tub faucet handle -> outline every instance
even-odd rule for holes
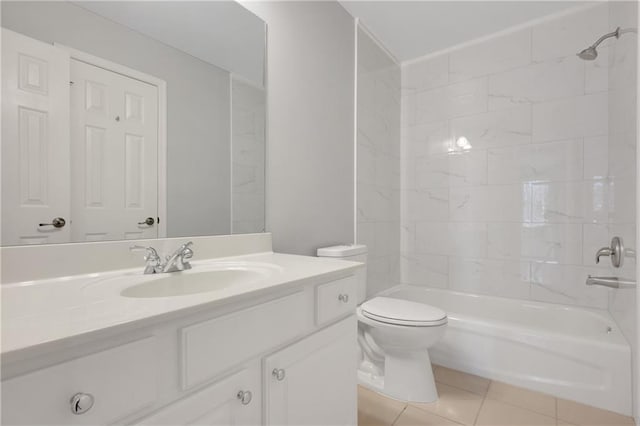
[[[604,247],[598,250],[596,254],[596,264],[598,264],[602,256],[606,256],[610,257],[613,267],[618,268],[622,266],[624,261],[625,253],[625,249],[622,238],[616,236],[612,238],[610,247]]]

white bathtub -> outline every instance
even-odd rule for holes
[[[473,295],[451,291],[410,286],[397,286],[383,293],[387,296],[423,302],[447,311],[449,322],[444,338],[430,350],[431,361],[437,364],[519,386],[631,416],[631,358],[630,347],[608,312],[545,303],[486,296]]]

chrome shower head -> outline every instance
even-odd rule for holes
[[[578,57],[584,60],[591,61],[596,59],[598,55],[597,50],[598,45],[608,38],[614,37],[619,38],[621,32],[619,27],[614,31],[606,34],[600,37],[594,44],[578,53],[577,54]]]
[[[587,48],[578,53],[577,54],[578,57],[584,60],[591,61],[596,59],[598,55],[596,48],[592,46],[591,46]]]

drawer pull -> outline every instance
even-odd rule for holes
[[[349,299],[349,295],[347,294],[341,294],[338,296],[338,300],[344,303],[348,303]]]
[[[252,392],[250,391],[239,391],[237,394],[237,398],[240,400],[243,405],[247,405],[251,403],[252,397]]]
[[[85,393],[77,393],[72,397],[70,401],[71,407],[71,412],[76,415],[80,415],[83,414],[91,409],[94,403],[94,398],[91,394]]]
[[[279,381],[281,381],[285,379],[286,374],[284,369],[277,369],[277,368],[272,371],[272,376],[278,380]]]

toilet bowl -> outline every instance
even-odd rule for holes
[[[362,367],[358,375],[361,383],[379,392],[396,399],[415,402],[434,402],[438,397],[429,357],[428,349],[443,336],[447,323],[446,313],[440,309],[421,303],[384,297],[374,297],[361,305],[357,310],[359,325],[359,333],[364,337],[359,340],[361,346],[366,345],[366,350],[362,351],[361,365],[375,364],[371,359],[371,354],[376,354],[378,369],[368,367],[363,371]],[[378,361],[383,357],[383,365]]]
[[[360,384],[395,399],[414,402],[434,402],[438,397],[428,351],[445,333],[447,322],[447,315],[443,310],[420,302],[377,296],[365,301],[366,289],[366,270],[360,270],[357,278],[359,287],[359,305],[357,309],[358,325],[358,339],[360,350],[358,377]],[[358,245],[338,246],[318,249],[318,256],[336,257],[366,263],[366,246]]]

